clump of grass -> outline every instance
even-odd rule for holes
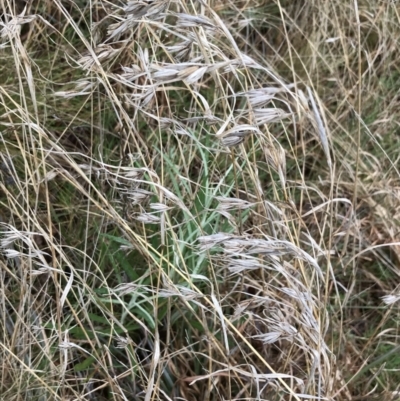
[[[156,0],[113,2],[62,1],[16,4],[1,0],[0,122],[1,282],[0,393],[4,399],[59,400],[201,399],[346,400],[373,397],[390,400],[398,396],[396,362],[398,279],[398,179],[395,130],[397,112],[395,90],[388,82],[397,82],[395,41],[399,34],[396,8],[388,2],[298,4],[294,2],[195,2]]]

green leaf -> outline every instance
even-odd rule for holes
[[[75,365],[74,366],[73,370],[76,372],[80,372],[88,369],[96,360],[93,356],[89,356],[83,361],[82,362]]]
[[[133,247],[132,243],[124,238],[119,237],[104,233],[100,235],[102,236],[109,239],[113,241],[129,247],[133,248]]]

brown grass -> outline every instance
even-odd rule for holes
[[[338,400],[399,400],[399,221],[398,122],[400,73],[398,68],[399,8],[395,2],[374,0],[356,1],[223,1],[140,0],[123,2],[46,0],[21,2],[0,0],[1,18],[0,73],[0,400],[13,400]]]

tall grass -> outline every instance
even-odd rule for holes
[[[400,380],[398,350],[399,207],[398,137],[399,93],[398,43],[400,36],[398,6],[392,1],[222,1],[140,0],[126,1],[48,0],[15,2],[0,0],[1,18],[0,73],[0,176],[0,400],[345,400],[398,400]]]

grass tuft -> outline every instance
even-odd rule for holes
[[[295,2],[282,0],[228,1],[136,0],[124,1],[0,1],[0,400],[145,400],[399,400],[399,279],[400,175],[398,170],[399,72],[397,60],[400,28],[397,2],[372,0]]]

